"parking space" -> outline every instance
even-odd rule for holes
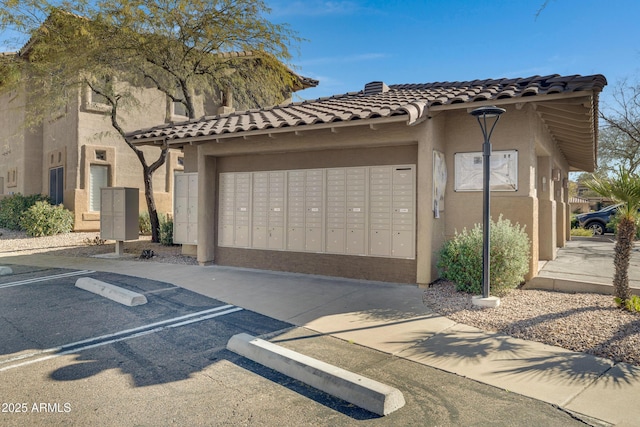
[[[473,424],[514,425],[508,409],[517,405],[519,417],[541,425],[579,425],[571,417],[543,403],[302,328],[291,328],[289,324],[163,282],[103,272],[12,266],[14,274],[0,278],[0,426],[44,425],[90,425],[119,426],[146,425],[207,425],[349,426],[361,423],[369,425],[450,425]],[[408,404],[388,417],[380,417],[256,364],[224,349],[230,337],[241,332],[256,335],[271,334],[278,344],[402,389]],[[74,287],[78,277],[90,277],[145,294],[148,304],[129,307]]]

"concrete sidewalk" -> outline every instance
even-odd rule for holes
[[[566,242],[565,247],[558,250],[557,258],[544,264],[535,278],[528,282],[525,288],[555,290],[567,292],[580,292],[613,293],[612,279],[614,275],[613,248],[615,243],[612,235],[605,235],[591,238],[587,237],[573,237],[571,241]],[[629,284],[633,294],[640,295],[640,246],[633,249],[629,267]]]
[[[78,258],[43,255],[23,255],[0,258],[0,264],[15,264],[105,271],[168,282],[216,299],[312,330],[321,335],[330,335],[396,356],[410,360],[556,405],[592,425],[636,426],[640,417],[640,367],[621,363],[615,364],[608,360],[551,346],[486,332],[454,322],[431,311],[422,304],[422,290],[415,286],[214,266],[203,267],[95,258]]]

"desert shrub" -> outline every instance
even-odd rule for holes
[[[593,231],[588,229],[580,228],[575,228],[570,231],[571,236],[590,237],[594,236],[593,235]]]
[[[640,312],[640,297],[636,295],[632,295],[630,299],[626,300],[622,300],[621,298],[617,297],[614,298],[615,302],[618,306],[618,307],[623,308],[631,312]]]
[[[26,211],[37,202],[40,201],[49,202],[49,198],[44,195],[38,194],[27,196],[18,193],[0,200],[0,227],[6,228],[12,230],[21,230],[22,228],[20,224],[21,217],[25,211]]]
[[[23,213],[20,222],[21,228],[26,231],[29,235],[34,237],[47,236],[63,233],[67,233],[72,230],[74,218],[72,213],[61,205],[54,206],[45,201],[38,201]]]
[[[490,234],[490,285],[492,294],[500,295],[520,285],[529,269],[530,243],[524,227],[514,224],[500,216],[497,222],[491,221]],[[440,258],[437,264],[441,277],[454,282],[457,290],[475,294],[482,294],[482,257],[483,235],[481,225],[476,224],[472,230],[465,229],[460,233],[456,233],[453,239],[446,242],[440,252]]]
[[[151,226],[149,214],[149,213],[145,211],[139,213],[139,231],[141,235],[151,235]]]
[[[160,227],[159,240],[162,245],[169,246],[173,246],[173,223],[172,219],[168,219],[163,216],[163,219],[160,220]]]

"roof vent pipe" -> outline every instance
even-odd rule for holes
[[[364,88],[364,95],[370,95],[384,93],[389,91],[389,88],[384,82],[378,81],[374,82],[371,82],[366,84]]]

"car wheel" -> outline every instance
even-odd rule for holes
[[[593,222],[593,223],[588,224],[586,228],[591,231],[594,236],[597,236],[602,235],[605,233],[605,229],[603,225],[597,222]]]

